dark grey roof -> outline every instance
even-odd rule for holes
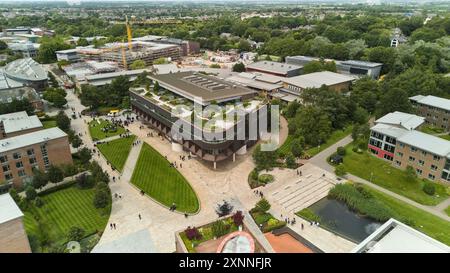
[[[153,80],[158,81],[161,86],[171,91],[191,100],[199,100],[195,98],[200,98],[204,101],[210,101],[217,100],[217,101],[230,99],[235,97],[238,98],[245,95],[256,94],[256,91],[228,82],[217,77],[196,72],[188,71],[190,72],[182,72],[148,76]]]

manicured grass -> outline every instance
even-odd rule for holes
[[[436,127],[429,125],[425,126],[423,126],[420,130],[425,133],[430,134],[437,134],[442,133],[445,131],[442,128]]]
[[[450,135],[448,134],[444,135],[439,135],[440,138],[450,141]]]
[[[27,234],[33,240],[42,236],[43,230],[51,241],[59,245],[67,243],[67,234],[71,227],[76,226],[85,230],[86,237],[99,231],[103,231],[107,223],[110,212],[110,207],[100,210],[95,208],[93,204],[94,193],[94,189],[80,189],[75,185],[46,194],[40,195],[45,204],[39,208],[31,204],[25,212],[24,223]],[[38,223],[36,218],[40,219]]]
[[[307,150],[306,151],[306,155],[307,154],[312,157],[313,156],[326,149],[342,139],[348,135],[352,133],[353,127],[354,126],[348,126],[342,130],[337,130],[332,133],[326,142],[318,147],[313,147]]]
[[[427,195],[422,189],[424,181],[417,178],[415,182],[410,182],[407,177],[406,172],[391,166],[391,163],[375,157],[367,152],[357,153],[352,151],[352,144],[346,146],[346,153],[343,164],[345,169],[347,172],[362,178],[396,193],[404,196],[424,205],[435,205],[448,198],[445,186],[434,182],[436,192],[434,196]]]
[[[278,150],[278,151],[283,153],[284,154],[290,153],[291,151],[291,144],[294,139],[295,138],[291,135],[288,135],[288,136],[285,141],[282,145]]]
[[[53,128],[53,127],[57,127],[57,125],[56,120],[46,120],[42,121],[42,122],[44,129]]]
[[[144,143],[131,179],[131,182],[151,197],[162,204],[170,207],[175,202],[178,211],[192,213],[197,212],[199,208],[199,202],[195,193],[189,183],[175,168],[169,166],[169,162],[161,155],[149,145]]]
[[[448,206],[445,210],[446,213],[449,217],[450,215],[450,206]]]
[[[413,227],[418,230],[450,246],[450,222],[440,218],[423,210],[417,208],[397,199],[375,190],[367,186],[364,186],[373,196],[394,211],[398,216],[406,218],[413,221]]]
[[[132,144],[136,137],[135,136],[131,136],[126,138],[121,138],[97,145],[97,147],[100,151],[106,158],[117,170],[122,171],[132,146]]]
[[[117,126],[117,130],[114,132],[103,132],[101,129],[111,124],[109,121],[101,119],[96,119],[98,120],[92,121],[89,124],[89,131],[92,139],[95,140],[99,140],[117,135],[125,133],[125,129],[123,127]],[[100,124],[97,122],[100,121]]]

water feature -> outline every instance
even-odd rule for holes
[[[329,229],[354,241],[359,243],[376,230],[382,223],[376,221],[366,217],[361,216],[349,209],[345,203],[337,200],[324,198],[310,206],[309,209],[319,216]]]

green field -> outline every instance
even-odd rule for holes
[[[278,150],[284,154],[290,153],[291,152],[291,148],[290,146],[294,138],[292,135],[288,135],[288,136],[285,141],[282,145]]]
[[[450,206],[448,206],[445,210],[446,213],[449,217],[450,215]]]
[[[93,204],[94,193],[94,189],[80,189],[74,185],[46,194],[40,195],[44,202],[43,206],[39,208],[32,204],[24,213],[24,223],[26,231],[32,244],[39,238],[47,236],[51,242],[60,245],[67,242],[67,235],[70,228],[76,226],[84,229],[86,236],[91,235],[99,231],[103,231],[108,221],[110,211],[110,207],[102,210],[96,209]],[[40,219],[39,223],[36,219]]]
[[[433,196],[428,195],[421,190],[425,181],[418,179],[414,182],[410,182],[407,177],[406,172],[400,169],[395,168],[388,162],[375,157],[368,152],[356,153],[352,151],[352,144],[346,146],[346,153],[343,164],[345,169],[347,172],[362,178],[396,193],[404,196],[424,205],[436,205],[449,197],[446,191],[446,187],[438,183],[434,183],[436,190],[436,194]]]
[[[121,138],[110,141],[109,142],[97,145],[97,147],[100,151],[105,157],[117,170],[122,171],[132,146],[133,141],[137,138],[135,136],[131,136],[126,138]]]
[[[373,196],[379,200],[393,210],[395,214],[399,216],[404,217],[413,221],[414,222],[413,227],[418,230],[450,246],[450,222],[440,218],[423,210],[417,208],[397,199],[375,190],[367,186],[363,186],[367,189],[373,194]]]
[[[151,197],[166,206],[170,206],[175,203],[178,211],[183,212],[194,213],[199,210],[199,202],[195,193],[185,178],[174,168],[169,166],[169,162],[161,155],[149,145],[144,143],[131,179],[131,182]]]
[[[111,124],[111,122],[101,119],[97,119],[99,120],[91,121],[89,124],[89,131],[92,139],[95,140],[99,140],[117,135],[125,133],[125,129],[122,127],[118,126],[116,131],[114,132],[106,132],[106,133],[100,130],[106,126]],[[97,122],[100,121],[100,124]]]

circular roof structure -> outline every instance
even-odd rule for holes
[[[6,65],[3,69],[6,76],[12,79],[19,81],[42,81],[47,80],[48,74],[46,70],[38,63],[31,58],[26,58],[22,59],[19,59],[11,62]]]

